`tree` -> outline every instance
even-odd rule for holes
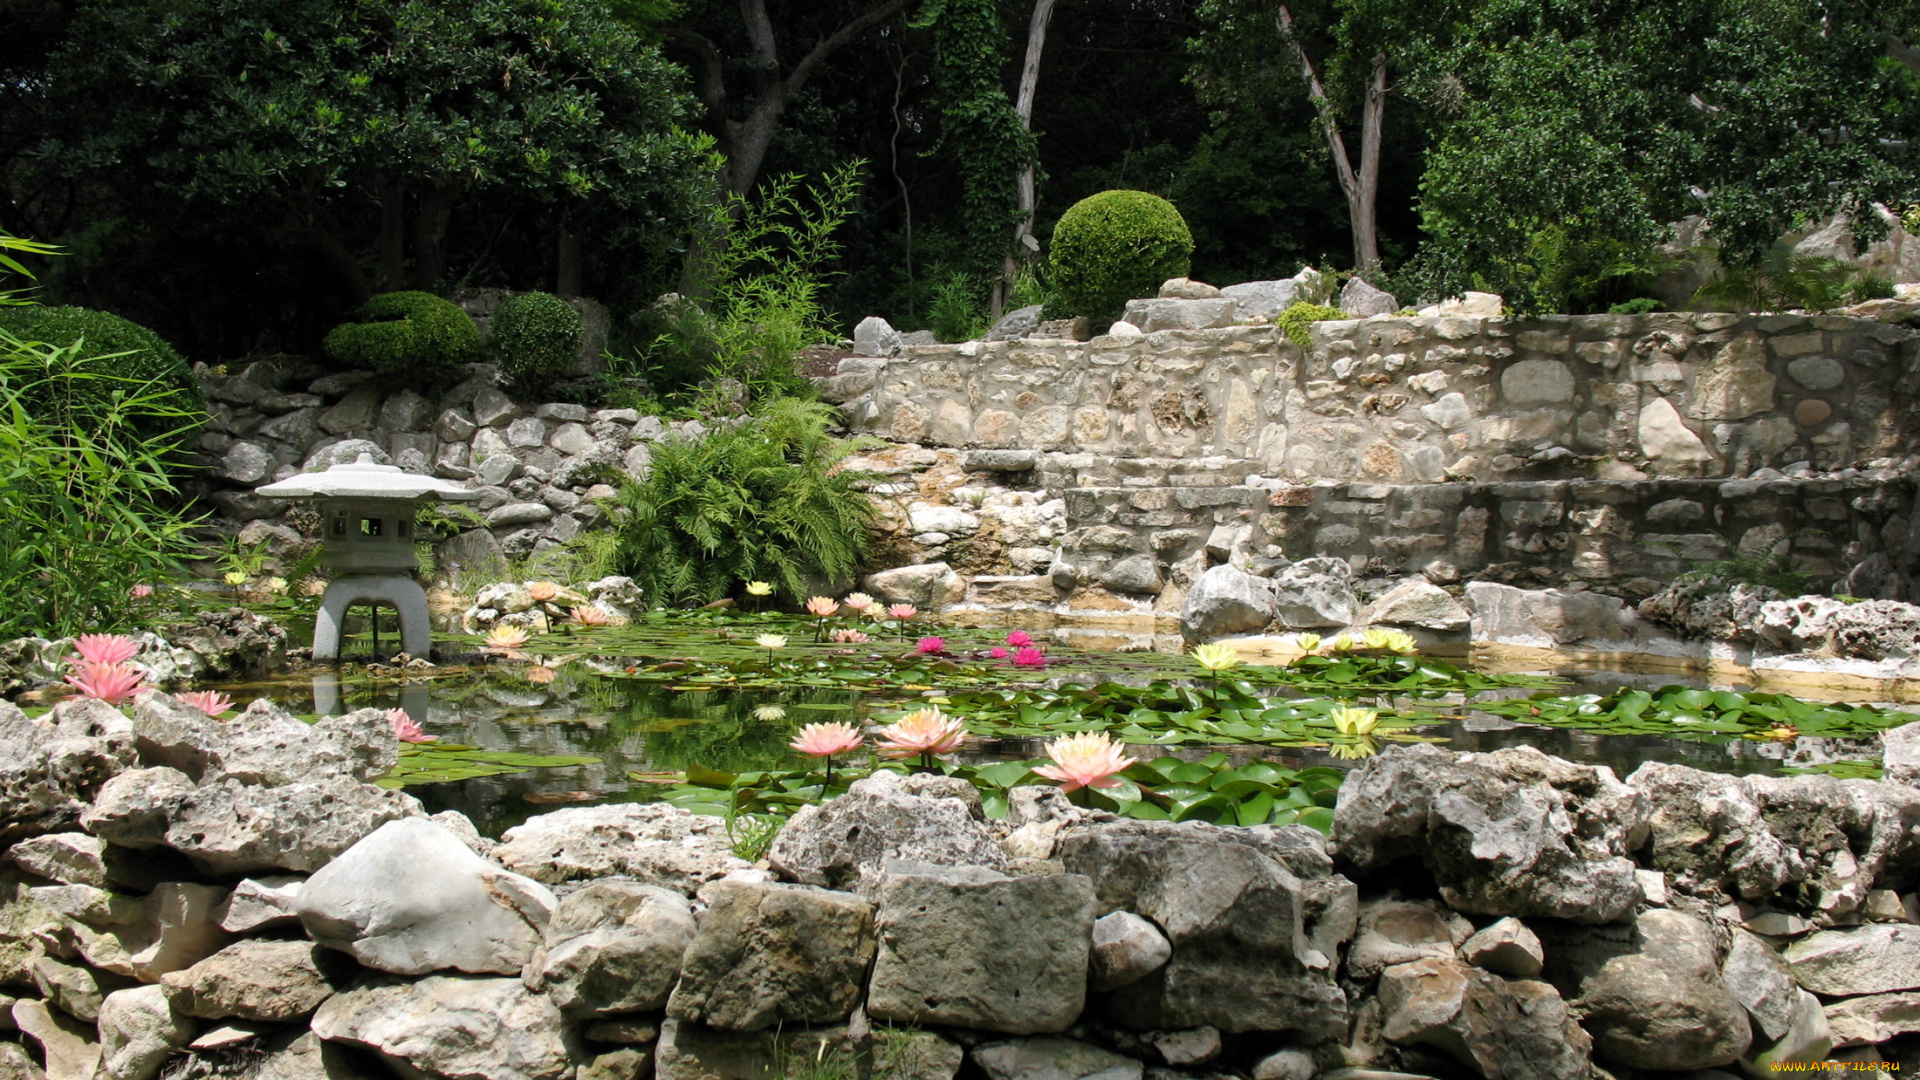
[[[721,11],[719,3],[697,3],[690,8],[685,20],[664,30],[667,41],[694,59],[696,92],[704,109],[704,124],[722,155],[721,179],[724,191],[742,197],[752,192],[785,113],[827,61],[865,32],[885,22],[906,6],[907,0],[866,0],[853,4],[822,1],[796,5],[797,12],[781,10],[779,24],[765,0],[740,0],[736,19]],[[789,68],[782,60],[783,42],[810,41]]]
[[[183,3],[83,1],[47,67],[63,77],[39,82],[52,123],[38,154],[40,162],[83,161],[87,184],[149,184],[196,214],[272,207],[273,228],[321,258],[353,299],[401,286],[436,289],[445,272],[452,218],[465,205],[502,197],[549,219],[558,280],[578,286],[579,230],[609,213],[671,225],[690,216],[712,167],[706,143],[677,126],[693,104],[675,88],[679,72],[633,31],[587,0],[355,0],[187,0]]]

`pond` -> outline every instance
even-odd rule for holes
[[[972,737],[948,765],[983,786],[991,810],[1007,785],[1036,779],[1017,763],[1043,762],[1047,736],[1088,729],[1114,733],[1140,761],[1121,790],[1093,795],[1135,815],[1323,823],[1338,774],[1388,742],[1422,740],[1475,752],[1526,744],[1570,760],[1606,764],[1623,776],[1648,760],[1734,773],[1810,768],[1846,775],[1872,775],[1876,731],[1911,718],[1902,713],[1695,687],[1612,672],[1496,674],[1355,645],[1281,666],[1240,665],[1211,680],[1188,656],[1080,649],[1038,629],[1024,666],[998,629],[864,624],[867,642],[815,641],[825,626],[792,616],[699,612],[655,613],[629,626],[540,635],[513,651],[484,649],[477,638],[448,636],[437,643],[462,661],[419,670],[372,664],[317,667],[272,681],[218,685],[240,703],[267,696],[299,715],[322,715],[371,706],[404,709],[438,742],[408,748],[393,778],[434,810],[459,809],[490,836],[561,804],[667,798],[706,812],[783,812],[823,794],[820,766],[787,746],[798,726],[811,722],[890,723],[908,709],[934,704],[966,722]],[[834,789],[875,765],[869,745],[838,764]],[[1341,727],[1343,707],[1374,715],[1359,734]],[[754,644],[770,632],[786,639],[777,649]]]

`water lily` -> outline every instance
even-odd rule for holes
[[[1189,654],[1192,659],[1208,672],[1217,673],[1234,668],[1240,663],[1240,654],[1231,646],[1215,643],[1197,645]]]
[[[1034,773],[1060,782],[1064,791],[1070,792],[1083,787],[1103,789],[1119,786],[1117,774],[1135,763],[1135,759],[1125,756],[1105,732],[1086,732],[1061,737],[1048,744],[1047,753],[1054,764],[1035,768]]]
[[[755,580],[745,584],[745,591],[750,595],[756,597],[765,597],[771,595],[774,590],[773,586],[768,582]]]
[[[943,638],[935,636],[928,636],[918,640],[916,652],[925,655],[945,655],[945,643]]]
[[[1320,635],[1312,633],[1300,633],[1292,636],[1291,647],[1302,654],[1312,654],[1320,648],[1323,639]]]
[[[621,625],[624,621],[596,604],[572,607],[568,620],[574,625],[585,628],[602,627]]]
[[[918,756],[923,767],[932,769],[934,757],[955,752],[963,742],[966,734],[963,723],[942,713],[936,706],[911,711],[894,724],[880,728],[878,748],[883,756],[899,759]]]
[[[117,665],[124,664],[138,654],[141,645],[132,638],[124,635],[100,634],[84,634],[76,637],[73,642],[74,651],[78,655],[80,662],[107,665]]]
[[[752,714],[756,720],[764,722],[775,722],[785,719],[787,715],[786,709],[778,705],[769,704],[760,706],[754,709]]]
[[[822,596],[813,596],[806,601],[805,608],[808,613],[818,617],[830,617],[836,613],[839,606],[837,602],[831,598]]]
[[[1391,652],[1404,655],[1414,652],[1418,645],[1414,638],[1404,631],[1376,628],[1363,631],[1360,636],[1360,642],[1366,649]]]
[[[1357,641],[1351,636],[1343,633],[1334,638],[1330,646],[1331,651],[1338,652],[1351,651],[1355,646]]]
[[[530,582],[527,586],[528,595],[535,601],[542,603],[552,601],[558,596],[560,588],[556,583],[544,581]]]
[[[862,592],[854,592],[846,596],[841,602],[841,606],[848,608],[858,614],[863,614],[873,607],[876,602],[873,597]]]
[[[833,642],[844,644],[857,644],[869,642],[871,637],[864,632],[851,628],[842,628],[832,631],[830,637]]]
[[[264,586],[266,591],[275,595],[286,595],[290,584],[284,577],[272,576],[267,579]]]
[[[784,635],[772,633],[758,635],[755,639],[755,644],[769,651],[769,664],[773,662],[773,655],[775,651],[785,647],[788,643],[788,638]]]
[[[249,579],[249,575],[241,571],[230,571],[223,574],[223,581],[228,585],[236,588],[246,583]]]
[[[484,644],[487,648],[502,651],[510,651],[518,649],[527,644],[531,637],[530,633],[522,627],[506,625],[500,625],[491,629],[484,638]]]
[[[1377,754],[1379,750],[1378,740],[1371,734],[1356,736],[1352,741],[1332,745],[1329,751],[1333,757],[1348,760],[1360,760]]]
[[[141,583],[133,585],[130,589],[130,594],[132,598],[137,600],[149,598],[153,595],[154,589],[150,584]]]
[[[789,745],[801,753],[824,759],[827,786],[832,784],[832,756],[851,751],[863,744],[864,738],[852,724],[841,722],[825,723],[811,723],[801,727]]]
[[[992,659],[1006,659],[1009,655],[1009,651],[1003,647],[996,646],[989,649],[988,654]]]
[[[1344,736],[1362,736],[1370,734],[1377,726],[1379,715],[1377,710],[1351,706],[1339,706],[1328,712],[1328,718],[1338,733]]]
[[[1028,647],[1034,644],[1033,638],[1026,631],[1015,630],[1006,635],[1005,642],[1009,647],[1018,648]]]
[[[526,670],[525,674],[529,683],[535,685],[546,685],[552,683],[558,674],[553,668],[543,665],[533,665]]]
[[[1018,648],[1013,654],[1012,661],[1016,666],[1041,668],[1046,665],[1046,657],[1042,649],[1031,647]]]
[[[232,709],[234,702],[222,692],[208,690],[180,693],[175,694],[176,699],[213,717]]]
[[[388,710],[388,716],[392,724],[397,738],[401,741],[411,743],[420,743],[437,741],[437,736],[427,735],[419,725],[410,716],[403,707]]]
[[[115,705],[121,704],[145,688],[142,673],[123,664],[108,664],[89,661],[82,661],[76,665],[77,673],[65,676],[65,681],[77,688],[83,695]]]

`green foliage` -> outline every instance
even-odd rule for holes
[[[187,549],[187,532],[198,520],[184,511],[172,476],[185,465],[181,445],[202,419],[199,404],[165,379],[125,376],[113,358],[96,355],[78,340],[62,345],[24,340],[0,327],[0,639],[32,634],[55,637],[82,632],[133,628],[140,614],[131,588],[172,577]]]
[[[725,237],[705,251],[698,264],[704,279],[699,292],[709,298],[706,307],[688,301],[656,307],[645,314],[654,334],[636,358],[616,358],[607,375],[613,380],[636,378],[650,383],[652,392],[672,402],[683,402],[719,380],[736,380],[746,387],[749,402],[813,394],[812,384],[795,373],[794,359],[803,348],[836,338],[830,315],[821,307],[821,293],[840,245],[833,236],[850,214],[859,186],[857,161],[826,175],[802,197],[799,176],[786,175],[767,182],[754,200],[731,195],[709,222],[710,235]]]
[[[26,285],[9,284],[0,290],[0,306],[19,306],[35,303],[32,298],[34,274],[8,252],[17,252],[24,255],[48,255],[58,253],[55,247],[11,235],[4,230],[0,230],[0,278],[17,276],[26,280]]]
[[[1615,735],[1655,735],[1689,741],[1730,742],[1742,739],[1789,739],[1797,737],[1870,738],[1884,730],[1919,720],[1914,714],[1864,706],[1806,701],[1781,694],[1666,686],[1654,691],[1622,690],[1611,695],[1587,694],[1537,698],[1485,704],[1487,711],[1521,721]]]
[[[1156,295],[1159,286],[1167,279],[1187,275],[1194,241],[1178,210],[1167,201],[1147,192],[1115,190],[1093,195],[1069,208],[1056,225],[1052,238],[1051,277],[1062,303],[1074,313],[1099,321],[1117,319],[1128,300]]]
[[[543,291],[516,294],[501,305],[490,321],[491,347],[505,377],[516,385],[532,388],[565,375],[577,361],[583,322],[578,312],[564,300]]]
[[[1276,316],[1276,322],[1288,339],[1304,349],[1311,348],[1312,342],[1309,327],[1314,322],[1348,319],[1346,313],[1337,307],[1303,302],[1295,302]]]
[[[429,742],[403,744],[398,763],[388,774],[375,782],[378,786],[394,789],[415,785],[452,782],[509,774],[536,768],[574,767],[599,763],[599,758],[583,755],[539,755],[513,751],[493,750],[449,743]]]
[[[1737,311],[1783,311],[1793,309],[1824,311],[1892,293],[1890,285],[1882,289],[1881,282],[1838,260],[1796,253],[1791,244],[1781,240],[1772,245],[1765,257],[1749,265],[1724,266],[1695,293],[1695,306]]]
[[[760,414],[740,426],[724,425],[698,440],[669,440],[655,444],[649,477],[623,486],[616,503],[620,566],[658,603],[704,603],[732,593],[738,582],[768,580],[789,598],[805,596],[812,577],[832,581],[848,579],[868,553],[874,508],[868,496],[853,486],[854,476],[834,470],[857,446],[827,434],[832,411],[821,403],[784,399],[769,403]]]
[[[31,304],[0,306],[0,329],[23,341],[39,342],[61,349],[77,347],[76,355],[88,358],[88,372],[111,378],[51,380],[39,383],[32,406],[37,416],[47,420],[66,418],[73,422],[110,408],[113,394],[126,393],[131,386],[146,386],[173,391],[161,404],[161,412],[150,423],[135,412],[127,415],[137,429],[160,435],[180,422],[179,410],[204,411],[204,397],[186,362],[152,330],[110,313],[75,307],[49,307]]]
[[[1611,305],[1607,308],[1608,314],[1624,315],[1632,315],[1647,314],[1665,310],[1666,306],[1662,301],[1649,297],[1638,297],[1633,299]]]
[[[929,328],[941,342],[962,342],[978,337],[989,328],[979,279],[959,269],[944,268],[929,276],[935,281],[928,313]]]
[[[424,384],[454,374],[460,365],[477,359],[479,343],[477,329],[472,319],[454,303],[429,293],[411,291],[383,294],[372,298],[355,313],[356,321],[335,327],[326,337],[324,345],[329,356],[344,367],[412,377]]]

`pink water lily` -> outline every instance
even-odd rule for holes
[[[859,614],[863,614],[875,605],[875,599],[867,594],[860,592],[849,593],[841,602],[841,605]]]
[[[913,604],[894,604],[887,609],[887,613],[890,618],[898,620],[909,620],[918,614],[918,610]]]
[[[917,652],[926,655],[943,655],[945,651],[945,643],[943,638],[934,636],[920,638],[917,645]]]
[[[1018,666],[1039,668],[1045,666],[1047,661],[1044,653],[1041,649],[1030,647],[1025,647],[1015,650],[1011,661]]]
[[[1102,789],[1116,787],[1120,782],[1115,775],[1136,763],[1135,759],[1122,755],[1120,746],[1112,742],[1105,732],[1085,732],[1054,739],[1046,750],[1054,764],[1035,768],[1034,773],[1060,782],[1064,791],[1071,792],[1082,787]]]
[[[130,594],[133,599],[145,599],[153,596],[154,588],[149,584],[142,583],[133,585],[130,589]]]
[[[837,612],[839,605],[835,600],[824,596],[813,596],[806,601],[805,608],[808,613],[818,617],[828,617],[833,615]]]
[[[830,636],[832,642],[846,644],[856,644],[865,643],[871,640],[868,634],[856,629],[847,628],[833,630]]]
[[[1021,648],[1033,645],[1033,639],[1027,632],[1017,630],[1009,633],[1005,640],[1008,647]]]
[[[923,766],[931,769],[935,756],[953,753],[961,746],[967,733],[961,720],[947,717],[936,706],[912,711],[895,723],[880,729],[881,740],[878,745],[881,755],[891,758],[919,757]]]
[[[143,674],[135,669],[116,663],[110,664],[91,661],[81,661],[76,666],[78,672],[66,676],[65,681],[77,688],[83,695],[118,706],[146,687],[143,682]]]
[[[181,693],[175,695],[176,699],[211,716],[217,716],[233,708],[234,702],[226,695],[218,691],[207,690]]]
[[[74,639],[73,646],[81,662],[108,665],[124,664],[138,654],[141,645],[133,639],[123,635],[99,634],[82,634]]]
[[[996,646],[989,649],[988,654],[992,659],[1006,659],[1009,655],[1008,649],[1002,647]]]
[[[833,722],[829,723],[810,723],[801,727],[789,745],[801,753],[816,757],[829,757],[856,749],[864,743],[864,737],[851,723]]]
[[[396,737],[401,741],[411,743],[420,743],[436,741],[438,737],[426,734],[417,722],[413,720],[404,708],[393,708],[388,711],[388,716],[393,725]]]

